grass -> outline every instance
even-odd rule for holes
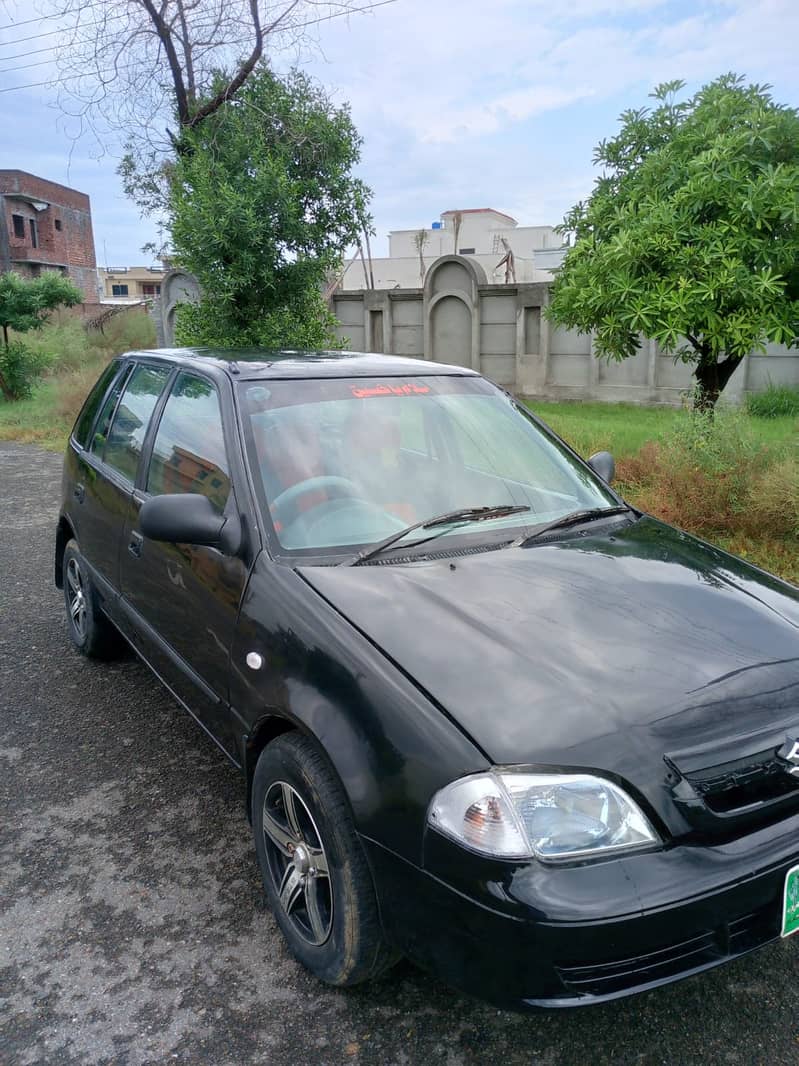
[[[0,397],[0,440],[12,440],[24,443],[34,443],[53,451],[63,451],[73,424],[85,397],[99,375],[107,360],[95,358],[85,364],[81,370],[44,378],[35,385],[31,396],[27,399],[9,403]]]
[[[580,454],[587,457],[597,451],[608,450],[618,459],[634,455],[647,442],[658,439],[688,423],[691,416],[687,410],[670,407],[647,407],[621,403],[615,404],[572,402],[560,403],[528,402],[527,406],[570,444]],[[765,445],[782,446],[792,438],[799,448],[799,416],[779,416],[766,418],[751,418],[751,425],[758,439]]]
[[[768,387],[761,392],[750,395],[747,399],[747,411],[753,415],[768,418],[778,417],[782,415],[791,415],[799,417],[799,387],[769,383]]]
[[[113,356],[129,350],[152,348],[156,344],[155,328],[149,317],[138,310],[124,310],[107,322],[102,332],[86,329],[80,320],[68,312],[56,312],[42,329],[19,335],[26,347],[40,356],[50,371],[35,384],[29,398],[12,402],[5,401],[0,392],[0,440],[12,440],[37,444],[50,450],[63,451],[70,431],[84,400],[103,368]]]
[[[584,457],[608,449],[617,461],[618,488],[630,502],[798,585],[799,581],[799,418],[794,415],[775,415],[770,404],[768,416],[756,417],[742,413],[721,413],[709,430],[710,442],[689,411],[671,408],[649,408],[626,404],[530,402],[529,407]]]

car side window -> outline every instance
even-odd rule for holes
[[[105,369],[87,398],[76,421],[72,435],[74,439],[81,447],[86,448],[88,443],[88,438],[95,416],[107,389],[114,377],[120,371],[120,365],[118,361],[113,361]]]
[[[183,371],[178,375],[164,409],[155,439],[145,488],[152,494],[195,493],[205,495],[220,513],[224,510],[231,489],[230,468],[225,449],[222,418],[218,393],[214,385],[205,379]]]
[[[142,364],[137,366],[130,376],[114,415],[105,443],[102,455],[104,461],[130,481],[135,481],[139,458],[152,414],[169,375],[167,368]]]
[[[125,383],[130,374],[130,365],[118,378],[106,399],[99,416],[90,444],[90,451],[102,459],[111,421]]]

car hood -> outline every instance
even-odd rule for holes
[[[697,749],[719,753],[718,763],[756,750],[759,736],[777,737],[799,721],[799,590],[652,518],[532,545],[400,564],[300,568],[303,578],[422,687],[495,763],[588,767],[618,774],[649,792],[649,782],[663,780],[663,755]]]

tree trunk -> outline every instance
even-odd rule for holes
[[[707,359],[700,360],[695,369],[694,374],[697,383],[694,404],[694,410],[702,412],[712,412],[723,390],[743,357],[727,356],[724,360],[718,362]]]

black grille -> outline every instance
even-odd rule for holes
[[[566,988],[577,995],[603,996],[684,975],[709,967],[747,952],[777,938],[778,932],[775,909],[772,905],[734,920],[727,924],[637,956],[590,965],[560,966],[557,971]]]
[[[702,797],[710,809],[721,813],[725,813],[788,796],[794,794],[799,800],[799,779],[787,773],[773,748],[750,757],[684,775]]]
[[[778,756],[778,746],[774,744],[762,750],[748,753],[733,760],[702,766],[704,760],[702,751],[668,754],[663,758],[673,772],[667,778],[675,804],[690,825],[699,833],[715,836],[733,836],[761,825],[771,824],[799,810],[799,780]]]

